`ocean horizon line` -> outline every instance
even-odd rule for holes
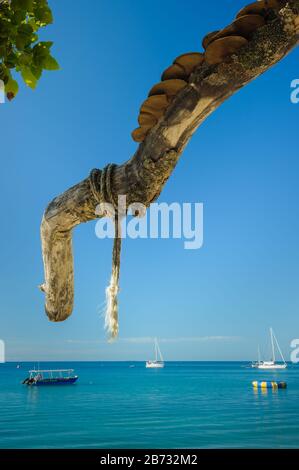
[[[33,363],[31,362],[38,363],[49,362],[62,363],[66,362],[79,363],[92,363],[90,362],[98,363],[96,362],[105,363],[142,363],[146,362],[146,359],[140,360],[133,359],[131,360],[111,360],[103,359],[99,360],[95,359],[88,360],[64,359],[66,360],[60,359],[61,360],[51,359],[46,359],[40,360],[34,359],[30,360],[29,358],[25,360],[10,360],[6,361],[1,365],[6,364]],[[233,360],[181,360],[164,360],[164,362],[169,363],[245,363],[251,363],[253,359]],[[287,363],[291,363],[290,361],[286,361]]]

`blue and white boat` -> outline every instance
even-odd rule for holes
[[[22,383],[29,386],[56,385],[60,385],[73,384],[78,380],[78,376],[74,375],[74,369],[43,370],[39,370],[41,369],[35,370],[29,370],[29,376]]]

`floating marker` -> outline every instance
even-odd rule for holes
[[[287,387],[287,383],[285,382],[267,381],[253,381],[252,384],[254,388],[269,389],[286,389]]]

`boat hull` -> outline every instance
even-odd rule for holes
[[[146,362],[146,368],[164,368],[164,363],[160,362]]]
[[[72,377],[68,378],[64,378],[66,379],[60,378],[46,379],[42,379],[32,383],[29,383],[26,385],[31,386],[39,386],[58,385],[65,385],[74,384],[78,379],[78,377]]]
[[[286,364],[280,364],[282,365],[276,364],[274,365],[260,365],[256,366],[257,369],[266,370],[280,370],[288,368]]]

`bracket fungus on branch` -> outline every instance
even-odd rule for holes
[[[208,45],[205,56],[206,58],[206,62],[211,65],[215,65],[224,62],[227,57],[238,52],[238,50],[247,45],[248,43],[247,39],[241,36],[225,36],[227,37],[222,37],[218,39],[214,40]]]
[[[72,247],[72,229],[79,224],[93,220],[100,216],[96,211],[97,205],[102,202],[112,203],[115,208],[118,195],[126,195],[126,207],[135,202],[142,203],[147,207],[157,199],[191,136],[204,120],[227,99],[240,89],[265,72],[289,53],[298,44],[299,22],[299,0],[261,0],[246,7],[238,13],[238,19],[222,30],[208,35],[204,38],[205,53],[192,53],[179,56],[174,62],[162,75],[162,82],[152,88],[150,95],[142,104],[138,120],[140,127],[132,133],[132,138],[141,144],[132,158],[121,165],[109,165],[102,170],[94,170],[90,176],[53,200],[46,209],[41,226],[42,249],[45,272],[45,281],[41,288],[46,294],[45,310],[51,321],[63,321],[73,312],[74,282]],[[117,296],[118,286],[112,279],[114,298],[109,300],[113,307],[113,319],[106,320],[111,336],[115,336],[118,330],[117,317]],[[119,258],[120,248],[118,240],[115,244],[117,256],[117,282],[119,271]]]

